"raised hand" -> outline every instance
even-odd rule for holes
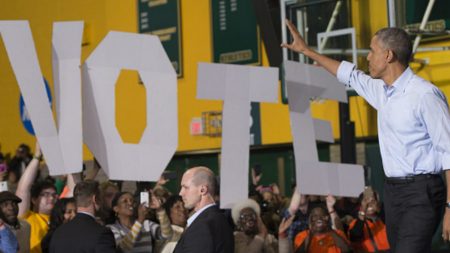
[[[326,198],[326,203],[328,211],[331,212],[334,208],[335,202],[336,204],[336,199],[333,195],[329,194]]]
[[[254,186],[257,186],[261,178],[262,174],[261,172],[259,175],[256,175],[256,172],[254,168],[252,168],[251,171],[252,178],[252,182]]]
[[[160,199],[154,195],[152,191],[150,191],[151,195],[151,199],[149,207],[152,209],[159,210],[163,209],[162,208],[162,204]]]
[[[169,183],[169,179],[167,179],[162,175],[161,175],[155,186],[155,188],[158,186],[164,186],[168,181]]]
[[[286,19],[285,21],[293,40],[291,44],[284,43],[280,46],[294,51],[299,53],[303,53],[307,50],[309,50],[309,48],[303,38],[298,31],[294,24],[290,21]]]
[[[285,234],[287,230],[292,224],[295,217],[296,216],[292,215],[288,218],[283,218],[279,226],[279,227],[278,231],[279,235],[285,235]]]

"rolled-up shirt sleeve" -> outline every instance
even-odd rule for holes
[[[337,73],[337,77],[338,81],[346,85],[346,86],[350,86],[350,78],[352,73],[355,68],[355,65],[351,63],[346,61],[342,61],[338,68]]]
[[[384,88],[385,83],[380,79],[375,79],[366,74],[362,71],[356,69],[355,65],[351,63],[346,61],[342,61],[338,68],[337,73],[337,77],[338,81],[355,90],[359,96],[363,97],[373,107],[378,110],[383,96],[384,96]]]

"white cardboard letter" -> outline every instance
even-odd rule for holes
[[[221,191],[220,198],[221,208],[231,208],[235,203],[248,198],[249,139],[250,102],[277,102],[278,72],[278,68],[271,68],[221,64],[217,64],[199,63],[198,69],[197,92],[197,98],[202,99],[211,99],[224,100],[223,111],[222,152],[220,168],[220,181],[221,189],[226,189],[226,191]]]
[[[343,102],[347,102],[347,97],[345,87],[323,68],[301,63],[287,61],[284,62],[285,70],[285,78],[288,91],[288,97],[291,123],[293,138],[297,180],[299,191],[303,194],[328,195],[356,197],[364,190],[364,171],[361,165],[331,163],[319,162],[316,146],[316,139],[326,140],[330,140],[330,131],[331,127],[327,127],[324,121],[314,121],[311,116],[310,107],[310,97],[318,97],[337,100]]]
[[[65,164],[67,168],[65,172],[68,173],[81,172],[83,166],[82,133],[81,78],[80,63],[83,28],[83,22],[55,22],[53,27],[52,50],[53,75],[59,138]]]
[[[64,174],[82,171],[81,162],[80,157],[76,155],[68,159],[69,156],[74,155],[62,151],[61,144],[77,153],[77,149],[81,150],[80,142],[76,140],[76,135],[73,139],[75,143],[67,144],[67,132],[71,128],[66,128],[65,119],[60,119],[61,126],[63,126],[64,137],[60,138],[57,131],[51,109],[49,106],[45,87],[28,21],[0,21],[0,32],[4,42],[13,70],[15,74],[37,137],[49,168],[51,175]],[[61,30],[56,28],[54,45],[54,62],[59,62],[59,68],[54,75],[74,79],[70,82],[71,90],[75,92],[74,96],[78,96],[76,90],[80,93],[79,74],[80,50],[82,31],[82,22],[76,22],[72,23],[64,23],[58,24],[66,29],[61,37]],[[73,122],[79,121],[76,110],[81,110],[80,108],[76,108],[76,104],[68,106],[64,100],[60,102],[69,111],[75,114]],[[59,54],[63,51],[71,51],[71,54]],[[67,113],[60,110],[59,117]],[[61,93],[66,93],[65,89],[60,88]],[[62,38],[62,37],[70,34],[69,38]],[[58,80],[61,84],[67,80]],[[65,99],[63,95],[60,99]]]
[[[178,138],[177,105],[177,76],[157,36],[116,32],[110,32],[99,45],[86,61],[83,67],[83,139],[111,179],[145,181],[157,181],[171,159],[177,148]],[[146,88],[147,104],[146,109],[147,125],[139,144],[133,144],[123,143],[116,127],[115,118],[115,85],[121,69],[137,70]]]

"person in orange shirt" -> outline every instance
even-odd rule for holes
[[[333,229],[332,225],[339,228],[341,226],[335,223],[338,219],[329,216],[337,216],[337,215],[333,208],[335,200],[332,196],[327,196],[327,207],[328,211],[322,207],[317,207],[312,210],[309,219],[309,229],[301,232],[294,238],[294,253],[338,253],[351,252],[350,244],[349,243],[344,232],[338,229]]]
[[[388,242],[385,223],[383,221],[379,216],[379,213],[381,209],[378,194],[369,187],[367,187],[361,197],[361,205],[360,210],[358,213],[358,218],[353,220],[350,224],[348,234],[351,241],[352,245],[357,253],[376,252],[389,252],[390,247]]]

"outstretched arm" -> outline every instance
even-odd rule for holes
[[[39,144],[36,140],[35,154],[33,158],[28,165],[25,170],[19,181],[16,193],[17,196],[22,199],[22,202],[18,204],[19,210],[18,217],[22,217],[30,208],[31,193],[30,193],[32,185],[38,173],[39,167],[40,159],[39,159],[42,155]]]
[[[292,195],[290,204],[288,209],[289,213],[291,216],[295,215],[301,203],[302,196],[301,195],[297,187],[295,187],[293,195]]]
[[[340,64],[340,62],[328,57],[318,53],[312,49],[308,47],[308,46],[298,31],[294,24],[290,21],[286,19],[286,24],[288,28],[293,39],[293,42],[290,44],[285,43],[281,44],[282,47],[287,48],[298,53],[300,53],[314,60],[328,71],[335,76],[337,75],[337,71]]]

